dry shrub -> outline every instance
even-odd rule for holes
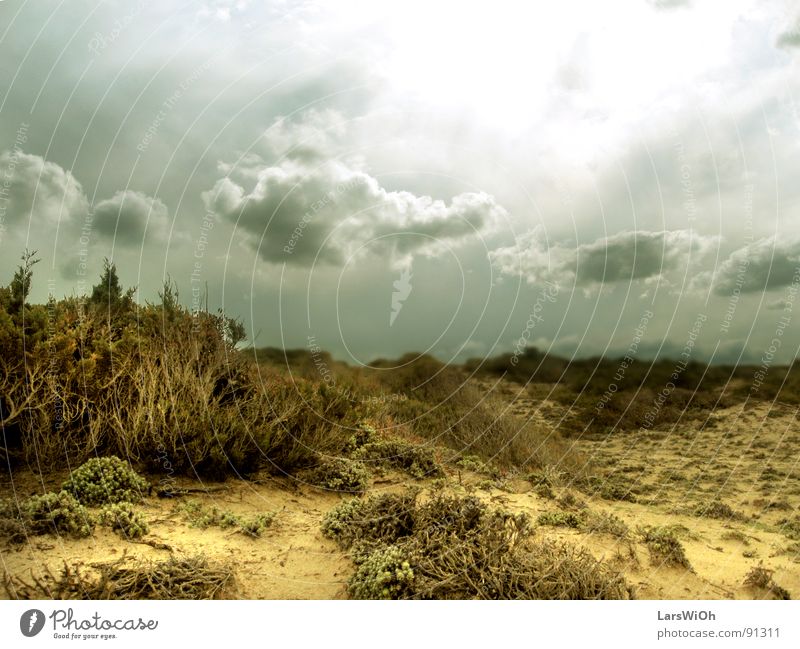
[[[633,596],[623,576],[604,563],[597,560],[585,549],[558,542],[530,542],[510,548],[494,534],[483,529],[470,538],[454,543],[451,548],[440,548],[439,554],[431,554],[424,545],[411,553],[411,565],[415,568],[415,597],[427,599],[557,599],[576,600],[599,599],[627,599]]]
[[[791,600],[790,593],[784,588],[775,583],[773,577],[774,571],[760,565],[754,567],[749,571],[744,580],[744,584],[748,586],[766,591],[772,595],[775,599],[784,600]]]
[[[630,530],[627,524],[621,518],[614,514],[609,512],[589,512],[584,524],[584,528],[587,532],[594,533],[603,533],[621,539],[627,539],[629,535]]]
[[[742,520],[745,518],[743,514],[734,510],[729,505],[718,500],[714,500],[709,503],[699,503],[695,508],[693,512],[696,516],[724,520]]]
[[[111,314],[100,305],[85,304],[79,299],[66,299],[53,304],[51,311],[56,336],[47,338],[48,310],[36,306],[28,308],[24,351],[22,329],[0,309],[0,418],[6,435],[0,446],[0,459],[55,466],[83,461],[93,456],[114,454],[142,464],[156,472],[174,472],[219,478],[232,474],[246,474],[266,464],[284,473],[313,464],[317,455],[342,453],[354,427],[375,408],[357,394],[329,388],[321,382],[288,378],[254,365],[230,340],[231,320],[222,315],[192,314],[177,303],[177,296],[166,289],[161,304],[138,307],[123,300]]]
[[[12,599],[31,599],[130,600],[138,599],[177,600],[223,599],[232,594],[235,584],[234,570],[226,563],[214,564],[202,555],[182,558],[171,557],[161,561],[132,560],[124,556],[113,562],[92,564],[88,567],[81,564],[70,565],[65,562],[62,571],[56,576],[47,568],[41,577],[32,576],[31,581],[27,582],[21,578],[5,575],[5,588]]]
[[[390,544],[402,537],[410,535],[413,531],[415,501],[417,492],[413,490],[402,494],[385,493],[365,499],[354,498],[342,503],[330,511],[323,519],[322,530],[325,535],[337,541],[341,547],[347,549],[357,542],[376,542]]]
[[[622,576],[584,550],[557,543],[535,542],[529,518],[525,515],[490,509],[474,496],[461,497],[436,492],[426,501],[418,503],[415,494],[389,495],[345,503],[329,514],[323,525],[323,531],[350,551],[358,567],[349,584],[350,595],[357,598],[480,599],[579,599],[624,598],[633,596]]]

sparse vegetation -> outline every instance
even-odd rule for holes
[[[206,529],[210,527],[218,527],[222,529],[236,528],[237,531],[253,538],[258,538],[273,524],[276,514],[272,512],[261,513],[249,518],[238,516],[229,511],[220,509],[215,506],[208,507],[196,501],[188,501],[176,507],[176,511],[183,515],[192,527],[200,529]]]

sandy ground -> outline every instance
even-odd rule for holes
[[[576,440],[576,445],[596,462],[606,474],[630,487],[636,502],[609,500],[563,485],[554,489],[557,498],[569,492],[591,511],[615,513],[632,529],[631,541],[568,528],[539,527],[537,534],[585,546],[597,557],[613,563],[635,587],[638,598],[767,598],[769,594],[743,585],[746,573],[759,564],[774,571],[775,582],[800,598],[800,544],[780,521],[798,519],[800,503],[800,430],[796,410],[753,404],[716,412],[705,421],[682,422],[675,430],[653,431],[645,436],[618,434]],[[109,530],[98,528],[90,539],[75,540],[49,536],[33,537],[23,544],[0,543],[0,566],[4,572],[26,578],[40,573],[44,565],[55,571],[65,562],[104,562],[119,558],[124,551],[130,556],[155,558],[202,552],[212,559],[229,560],[236,566],[238,598],[331,599],[346,597],[346,583],[354,568],[346,555],[320,533],[321,518],[344,497],[266,476],[253,482],[231,481],[220,484],[180,483],[189,488],[212,487],[211,493],[191,495],[185,498],[245,516],[275,511],[274,524],[259,538],[254,539],[230,530],[193,528],[178,507],[181,499],[148,498],[141,506],[152,528],[146,540],[169,549],[125,541]],[[488,484],[485,476],[448,469],[450,489],[456,492],[478,489],[476,493],[497,506],[536,515],[562,507],[557,501],[537,494],[529,481],[519,478]],[[635,532],[641,526],[674,525],[692,568],[667,567],[655,562]],[[517,412],[555,426],[560,415],[558,404],[537,402],[520,386],[503,385],[504,394]],[[57,487],[64,476],[56,473],[43,480],[28,472],[0,482],[0,497],[22,497]],[[696,516],[696,506],[719,499],[741,514],[734,520]],[[413,483],[425,488],[431,485],[393,474],[377,479],[371,490],[400,489]]]

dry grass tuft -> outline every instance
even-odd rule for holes
[[[125,555],[115,562],[92,564],[88,567],[81,564],[66,564],[57,576],[47,569],[41,577],[32,576],[30,583],[18,577],[5,576],[4,585],[10,597],[14,599],[73,599],[88,600],[127,599],[184,600],[223,599],[232,594],[235,586],[235,577],[232,567],[227,564],[212,564],[202,555],[192,557],[178,558],[172,557],[162,561],[129,560]]]

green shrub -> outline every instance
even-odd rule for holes
[[[779,531],[790,539],[800,541],[800,515],[793,518],[784,518],[778,521]]]
[[[100,517],[100,523],[109,527],[125,539],[137,539],[149,533],[149,526],[142,514],[136,511],[130,503],[124,502],[107,505],[101,510]]]
[[[82,504],[91,506],[126,502],[133,503],[140,502],[149,486],[147,481],[136,473],[129,464],[114,456],[99,458],[92,458],[73,471],[63,485],[63,489],[73,494]]]
[[[378,441],[378,436],[376,430],[371,425],[360,423],[356,428],[356,430],[348,440],[347,445],[345,450],[351,453],[367,444]]]
[[[244,534],[253,538],[257,538],[261,536],[265,530],[271,526],[275,517],[275,512],[269,512],[267,513],[259,514],[251,518],[239,518],[238,523],[239,531]]]
[[[346,458],[327,458],[322,460],[318,466],[305,474],[306,480],[313,485],[334,491],[346,493],[357,493],[365,491],[369,486],[371,475],[364,463]]]
[[[226,510],[221,510],[214,506],[207,507],[197,501],[187,501],[179,505],[176,510],[184,516],[188,521],[191,527],[203,529],[213,526],[219,527],[225,529],[235,526],[238,522],[237,517],[232,513]]]
[[[677,566],[691,569],[691,566],[685,554],[684,548],[673,529],[668,527],[646,527],[641,530],[643,541],[647,547],[653,559],[663,564]]]
[[[350,580],[348,586],[349,594],[355,599],[365,600],[388,599],[404,599],[411,596],[413,592],[414,572],[402,549],[397,546],[390,545],[375,550],[366,557]]]
[[[94,525],[92,518],[84,507],[69,493],[62,491],[57,493],[51,492],[29,498],[21,503],[17,517],[19,523],[18,533],[13,535],[13,540],[23,540],[19,536],[19,532],[32,535],[52,534],[72,536],[80,538],[90,536]]]
[[[191,527],[202,529],[214,526],[223,529],[238,528],[235,530],[253,538],[259,538],[266,529],[271,526],[276,516],[274,512],[261,513],[249,518],[238,516],[229,511],[220,509],[214,506],[208,508],[196,501],[189,501],[182,504],[175,509],[189,521]]]
[[[354,457],[367,463],[383,467],[404,470],[414,478],[439,477],[443,475],[442,467],[437,463],[434,453],[430,449],[398,440],[385,440],[364,444],[354,453]]]
[[[576,529],[581,527],[584,522],[584,517],[574,512],[558,511],[549,511],[541,514],[537,519],[537,524],[543,526],[569,527]]]

